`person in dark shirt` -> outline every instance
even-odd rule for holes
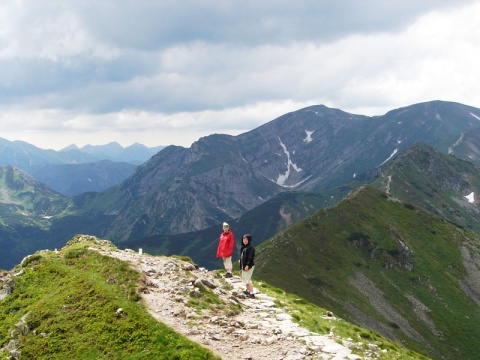
[[[240,257],[239,261],[242,280],[246,286],[246,290],[243,291],[247,296],[251,298],[255,298],[253,291],[253,285],[251,280],[254,269],[255,248],[251,245],[252,237],[249,233],[242,236],[242,245],[240,251]]]

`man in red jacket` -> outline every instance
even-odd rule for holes
[[[225,222],[223,224],[223,231],[220,235],[219,243],[216,258],[222,258],[224,266],[227,272],[225,275],[225,278],[232,278],[232,257],[234,246],[234,236],[232,232],[229,228],[229,224]]]

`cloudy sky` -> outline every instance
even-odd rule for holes
[[[0,15],[0,137],[11,141],[23,140],[41,148],[61,149],[73,143],[79,146],[104,144],[115,141],[126,147],[136,142],[149,146],[174,144],[188,147],[201,137],[215,133],[236,135],[257,127],[281,115],[310,105],[321,104],[357,114],[381,115],[392,109],[430,100],[448,100],[480,108],[480,1],[452,0],[194,0],[111,0],[3,0]]]

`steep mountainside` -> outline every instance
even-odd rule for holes
[[[456,142],[448,149],[448,153],[455,156],[469,161],[473,163],[478,166],[480,166],[480,150],[479,146],[480,142],[480,127],[476,127],[468,131],[462,132],[460,136]]]
[[[52,216],[64,211],[68,203],[67,199],[50,188],[22,171],[12,166],[9,166],[0,168],[0,174],[1,200],[0,205],[15,210],[13,211],[24,216],[33,216],[38,218]]]
[[[255,234],[256,243],[267,239],[296,222],[312,214],[320,207],[328,206],[332,199],[326,194],[289,192],[279,194],[275,197],[242,215],[239,220],[233,220],[229,223],[236,241],[236,249],[234,253],[234,260],[238,259],[238,254],[241,236],[246,233]],[[219,236],[222,230],[221,226],[215,226],[200,231],[171,235],[159,235],[122,242],[117,245],[123,248],[137,249],[142,248],[151,255],[185,255],[190,257],[199,265],[212,270],[217,268],[221,265],[221,261],[215,257]]]
[[[39,249],[59,247],[64,243],[64,234],[50,233],[52,221],[76,210],[70,200],[54,191],[13,166],[8,166],[0,169],[0,268],[8,269],[18,262],[22,257]]]
[[[386,193],[423,208],[457,225],[480,233],[479,211],[477,197],[480,179],[480,170],[468,162],[441,153],[422,143],[413,143],[393,160],[390,166],[385,168],[381,173],[370,174],[368,178],[379,177],[371,184]],[[291,225],[313,214],[316,210],[334,205],[344,197],[348,192],[361,185],[359,181],[353,181],[345,186],[319,192],[285,192],[278,195],[244,214],[239,219],[230,221],[231,228],[239,239],[243,233],[255,234],[255,243],[259,244]],[[216,250],[219,225],[200,231],[175,235],[152,236],[119,243],[120,246],[134,248],[142,247],[152,254],[161,254],[168,255],[177,254],[188,255],[199,264],[211,269],[219,266],[219,261],[212,256]]]
[[[450,155],[445,155],[422,143],[416,143],[408,148],[392,162],[391,166],[383,172],[374,185],[390,195],[401,198],[449,221],[459,226],[468,228],[480,234],[480,211],[478,198],[480,187],[480,169],[469,162],[458,159]]]
[[[109,214],[115,215],[115,219],[105,236],[120,241],[156,234],[166,234],[179,233],[206,228],[227,220],[238,217],[245,212],[257,206],[282,191],[281,187],[270,181],[250,166],[241,156],[241,148],[234,137],[223,135],[214,135],[197,141],[190,149],[171,146],[164,149],[148,162],[138,168],[132,176],[121,184],[98,195],[86,206],[86,210],[91,211],[99,210]]]
[[[446,153],[458,140],[461,135],[480,127],[480,109],[454,103],[434,101],[391,111],[383,116],[371,117],[355,115],[322,106],[312,106],[280,117],[254,130],[237,136],[213,135],[201,139],[188,149],[172,146],[163,150],[142,166],[125,182],[100,194],[87,204],[87,211],[115,216],[113,225],[102,235],[117,242],[155,235],[164,235],[181,233],[204,229],[218,224],[225,220],[235,219],[281,192],[290,191],[319,191],[340,186],[359,177],[371,181],[364,175],[386,164],[411,143],[417,141],[422,141]]]
[[[477,336],[480,330],[480,289],[478,280],[480,276],[480,236],[454,225],[428,213],[418,207],[375,189],[370,186],[365,186],[351,193],[348,197],[332,208],[321,210],[310,217],[288,228],[257,248],[256,277],[295,293],[316,304],[320,304],[352,322],[379,332],[435,359],[477,359],[480,348]]]

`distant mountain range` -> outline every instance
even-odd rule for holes
[[[95,146],[89,145],[79,148],[73,145],[59,151],[41,149],[25,142],[19,141],[10,141],[0,138],[0,166],[13,165],[41,181],[56,191],[66,196],[72,196],[91,191],[99,192],[119,183],[132,174],[136,166],[145,162],[165,147],[161,146],[149,148],[143,145],[136,143],[125,148],[115,142],[104,145]]]
[[[137,165],[142,164],[165,147],[166,146],[147,147],[143,144],[135,143],[125,148],[116,142],[111,142],[104,145],[86,145],[80,148],[75,145],[71,145],[59,151],[62,153],[77,152],[88,154],[94,157],[98,160],[110,160],[114,162],[125,162]]]

